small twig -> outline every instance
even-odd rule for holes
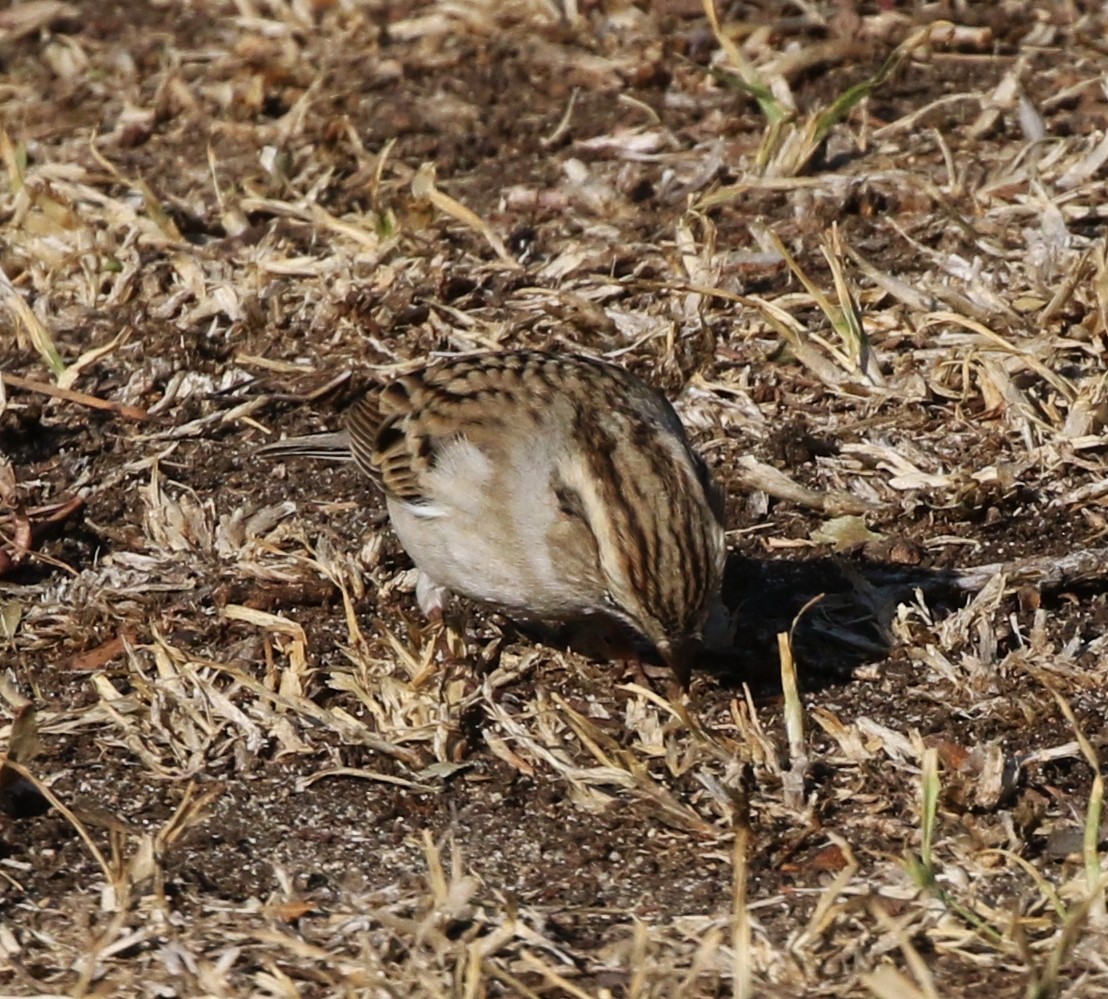
[[[31,786],[57,810],[69,823],[81,838],[101,869],[108,884],[114,887],[116,883],[111,866],[89,833],[87,828],[74,812],[61,801],[47,785],[40,780],[23,764],[9,758],[3,764]]]
[[[346,370],[337,375],[317,388],[301,395],[300,398],[305,402],[313,402],[331,393],[351,379],[352,375],[352,371]]]
[[[32,531],[34,538],[38,539],[46,528],[62,523],[66,521],[85,506],[85,499],[79,496],[75,496],[66,500],[46,506],[32,508],[26,511],[26,515],[32,521]]]
[[[0,373],[0,379],[10,387],[66,400],[95,409],[111,411],[124,418],[139,421],[149,421],[154,418],[145,410],[138,407],[102,399],[86,393],[20,377],[7,373]]]
[[[991,579],[1002,572],[1010,582],[1029,583],[1041,589],[1056,590],[1068,585],[1108,577],[1108,548],[1097,548],[1071,552],[1060,556],[1034,556],[1009,562],[995,563],[957,571],[953,583],[956,588],[969,592],[977,592]]]
[[[817,491],[804,487],[773,467],[749,455],[739,460],[741,482],[747,489],[759,489],[776,498],[794,502],[800,505],[834,515],[860,515],[880,509],[880,505],[842,491]]]

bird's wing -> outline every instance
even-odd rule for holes
[[[402,378],[384,387],[372,389],[351,408],[347,420],[351,454],[360,469],[381,485],[387,495],[409,502],[417,503],[427,499],[420,485],[422,475],[431,467],[435,445],[433,437],[420,428],[420,422],[414,419],[411,386]]]

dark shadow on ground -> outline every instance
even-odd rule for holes
[[[756,698],[776,696],[781,690],[778,633],[791,633],[793,653],[801,689],[814,690],[847,682],[858,667],[887,660],[894,648],[891,624],[898,605],[913,599],[916,589],[922,592],[930,609],[940,613],[965,601],[967,593],[956,585],[956,572],[869,561],[843,556],[798,560],[749,558],[732,552],[726,564],[722,595],[733,626],[729,633],[709,635],[694,664],[694,674],[708,674],[725,690],[749,686]],[[616,624],[593,619],[563,625],[505,620],[502,625],[525,640],[574,651],[598,662],[622,662],[629,666],[630,679],[644,679],[661,692],[671,674],[655,651]]]
[[[703,652],[696,667],[711,674],[726,688],[748,684],[756,694],[780,691],[780,660],[777,635],[790,632],[800,685],[809,691],[842,682],[858,667],[886,659],[894,649],[890,625],[898,604],[912,599],[916,589],[923,593],[931,607],[940,610],[962,603],[967,595],[955,586],[955,572],[894,564],[859,561],[848,557],[825,557],[801,561],[752,558],[733,553],[728,559],[723,587],[723,601],[733,617],[734,631],[730,644]]]

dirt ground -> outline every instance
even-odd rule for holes
[[[155,0],[137,4],[28,0],[0,9],[0,371],[0,682],[8,760],[0,774],[0,992],[10,995],[488,997],[1108,996],[1102,765],[1108,749],[1106,566],[1108,274],[1104,237],[1108,16],[1095,4],[721,3],[715,26],[696,0],[437,0]],[[364,385],[435,354],[524,345],[606,355],[666,390],[729,495],[726,599],[736,634],[704,653],[685,704],[635,682],[634,674],[476,607],[456,607],[452,662],[415,607],[410,567],[371,488],[352,468],[260,460],[254,447],[277,436],[333,427]]]

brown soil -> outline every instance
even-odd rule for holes
[[[32,0],[0,11],[4,184],[0,364],[6,376],[56,384],[151,415],[96,409],[10,380],[0,401],[0,693],[13,721],[0,791],[0,990],[6,994],[476,996],[1108,995],[1098,767],[1108,746],[1105,562],[1105,185],[1095,155],[1108,121],[1102,88],[1104,17],[1066,4],[901,10],[895,4],[724,5],[723,30],[763,79],[791,89],[799,113],[791,137],[938,16],[951,18],[789,170],[697,2],[581,3],[573,24],[542,0],[448,4],[339,0],[71,5]],[[731,554],[725,590],[736,640],[704,654],[685,709],[635,684],[624,666],[564,649],[482,609],[458,607],[453,662],[415,609],[406,560],[370,487],[351,468],[260,462],[253,448],[273,435],[331,427],[367,380],[434,353],[525,345],[608,355],[668,391],[727,491]],[[767,234],[833,303],[839,264],[865,329],[869,362],[843,338]],[[777,635],[790,631],[800,676],[803,733],[790,744]],[[941,780],[928,871],[920,867],[926,773],[934,760]],[[488,231],[412,183],[432,163],[438,190],[476,215]],[[763,476],[767,465],[811,492],[790,499]],[[44,329],[39,344],[14,299],[30,304]],[[69,372],[50,372],[43,340],[51,338]]]

